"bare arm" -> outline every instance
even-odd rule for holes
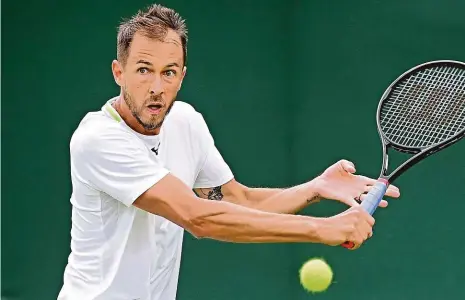
[[[184,228],[195,236],[201,238],[210,238],[224,241],[242,243],[271,242],[313,242],[318,243],[322,241],[318,233],[318,228],[323,219],[309,217],[268,213],[222,201],[210,201],[196,197],[194,193],[178,179],[171,175],[168,175],[138,198],[134,203],[136,207],[161,216],[175,223]]]
[[[255,209],[268,212],[294,214],[310,204],[318,202],[320,199],[312,185],[312,182],[305,183],[297,186],[285,189],[259,188],[250,188],[243,185],[233,179],[224,185],[212,188],[201,188],[195,189],[196,194],[204,199],[217,200],[222,200]]]

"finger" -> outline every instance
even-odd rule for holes
[[[372,226],[368,220],[365,222],[361,222],[357,227],[358,232],[361,238],[363,238],[363,242],[372,236],[373,234]]]
[[[387,189],[385,194],[387,195],[385,196],[396,198],[400,197],[400,190],[395,186],[390,185]],[[374,185],[368,184],[367,183],[364,187],[364,192],[367,193],[370,191],[373,186]]]
[[[375,225],[375,221],[374,217],[368,214],[368,222],[371,227],[373,227]]]
[[[373,230],[372,228],[367,238],[368,239],[372,237],[373,235]]]
[[[395,185],[391,184],[388,186],[397,190],[399,190],[399,188]]]
[[[361,239],[357,237],[358,233],[359,232],[355,233],[355,231],[348,240],[350,242],[353,244],[353,247],[347,249],[351,250],[355,250],[359,248],[361,244]]]
[[[378,206],[379,207],[384,208],[388,206],[388,202],[387,201],[383,199],[384,200],[381,200]],[[360,198],[362,202],[363,200],[364,202],[364,198],[365,199],[367,195],[366,194],[362,194]]]
[[[372,234],[372,228],[368,223],[364,223],[359,229],[359,233],[362,238],[363,238],[363,242],[369,238]]]
[[[376,179],[370,178],[362,175],[358,175],[358,176],[366,185],[370,186],[374,185],[377,181]]]
[[[400,190],[395,186],[390,185],[387,190],[386,193],[386,195],[390,197],[397,198],[400,196]]]
[[[345,202],[351,207],[356,207],[360,205],[356,200],[355,198],[351,197],[349,197]]]
[[[389,186],[387,189],[385,195],[389,197],[397,198],[400,197],[400,192],[398,188]],[[364,192],[367,193],[370,191],[373,186],[371,185],[366,185],[364,188]]]
[[[364,218],[367,224],[372,227],[373,225],[374,227],[375,221],[374,217],[367,212],[363,211],[364,213],[365,218]]]
[[[367,177],[362,175],[358,175],[359,178],[363,180],[366,185],[371,186],[377,183],[378,181],[378,180]],[[392,192],[395,194],[397,194],[396,193],[400,195],[400,191],[398,187],[394,185],[389,185],[387,191]]]
[[[364,241],[365,240],[363,232],[362,234],[359,228],[354,235],[354,241],[355,247],[353,247],[353,250],[360,248]]]
[[[353,250],[351,251],[356,250],[359,248],[360,248],[361,244],[360,244],[356,242],[352,242],[354,243],[354,247],[350,248],[350,250]]]
[[[340,163],[343,170],[350,173],[355,173],[356,169],[355,170],[355,165],[351,162],[347,160],[341,160]]]
[[[373,220],[369,220],[367,224],[366,223],[367,227],[366,230],[367,236],[366,234],[366,239],[370,238],[373,234],[373,229],[374,221],[374,217]]]

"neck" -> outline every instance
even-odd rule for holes
[[[118,98],[112,105],[117,112],[127,125],[133,130],[141,134],[148,135],[157,135],[161,132],[160,131],[161,128],[157,128],[153,130],[148,130],[144,128],[132,114],[129,108],[125,102],[122,95],[121,94]]]

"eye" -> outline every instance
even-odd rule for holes
[[[166,70],[165,72],[164,70],[164,75],[170,78],[176,76],[176,71],[174,70]]]
[[[140,67],[142,68],[138,68],[137,71],[138,73],[143,74],[147,74],[149,72],[148,68],[144,67]]]

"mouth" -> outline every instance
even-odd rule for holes
[[[156,104],[151,104],[147,106],[148,109],[150,113],[155,114],[156,114],[160,113],[162,108],[163,108],[163,105],[158,103],[154,103]]]

